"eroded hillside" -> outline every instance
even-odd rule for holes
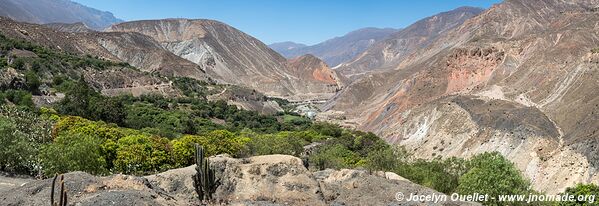
[[[533,182],[535,188],[552,194],[578,182],[599,182],[599,176],[594,173],[597,167],[598,157],[595,153],[599,138],[597,78],[599,54],[591,51],[599,45],[597,1],[563,1],[555,0],[533,1],[509,0],[495,6],[457,27],[442,34],[427,46],[414,51],[402,61],[392,64],[397,70],[369,74],[360,80],[351,84],[330,102],[330,113],[335,111],[342,112],[362,128],[375,132],[385,137],[389,142],[404,145],[423,157],[469,156],[486,151],[499,151],[517,164]]]

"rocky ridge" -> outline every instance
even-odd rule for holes
[[[423,204],[418,202],[400,202],[395,199],[395,193],[441,194],[431,189],[410,182],[392,173],[379,173],[370,174],[366,171],[358,170],[327,170],[315,172],[308,171],[299,158],[283,155],[269,155],[267,156],[257,156],[245,159],[236,159],[225,156],[210,157],[211,164],[215,169],[220,185],[216,191],[212,205],[352,205],[418,205]],[[143,177],[116,175],[105,177],[97,177],[81,172],[74,172],[65,174],[65,183],[69,197],[69,204],[84,205],[195,205],[199,204],[191,176],[195,173],[194,166],[177,169],[154,175]],[[0,200],[6,205],[46,205],[49,198],[51,179],[33,181],[14,188],[7,192],[0,194]],[[441,205],[479,205],[475,203],[460,202],[446,202]]]

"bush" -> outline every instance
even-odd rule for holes
[[[29,174],[33,172],[37,163],[36,155],[38,146],[33,142],[27,141],[26,134],[18,130],[16,125],[13,122],[6,118],[2,117],[0,120],[0,169],[3,171],[7,171],[13,173],[20,173]]]
[[[64,173],[72,171],[84,171],[96,175],[106,174],[108,172],[107,168],[106,161],[101,154],[101,149],[100,145],[102,142],[101,140],[88,135],[77,133],[73,133],[71,134],[62,134],[55,139],[54,143],[43,146],[40,155],[43,171],[46,176],[50,176],[56,173]]]
[[[454,192],[458,186],[459,180],[461,174],[452,173],[450,162],[437,159],[437,160],[428,161],[424,160],[418,160],[406,164],[402,164],[395,170],[397,174],[410,180],[414,182],[434,189],[440,192],[448,194]]]
[[[595,53],[599,53],[599,47],[591,49],[591,52],[597,54]]]
[[[39,118],[34,114],[14,107],[2,106],[0,109],[0,170],[13,173],[19,174],[36,175],[38,171],[39,165],[38,153],[42,144],[51,141],[50,130],[51,132],[52,122]]]
[[[393,171],[398,168],[401,163],[404,162],[407,155],[407,151],[403,148],[399,148],[395,150],[389,147],[372,151],[367,155],[366,160],[365,167],[370,170],[377,171]]]
[[[574,187],[568,187],[563,194],[565,194],[574,195],[575,197],[582,196],[591,197],[589,196],[599,197],[599,186],[598,186],[594,184],[578,184]],[[597,205],[597,202],[591,203],[587,200],[587,201],[565,202],[560,202],[559,205],[562,206],[566,206],[585,205],[583,206],[590,205]],[[593,200],[596,201],[596,199]]]
[[[32,99],[32,94],[26,91],[20,90],[7,90],[1,95],[0,96],[4,96],[5,99],[15,105],[31,109],[33,109],[35,106]],[[0,100],[0,101],[4,101],[5,100]]]
[[[310,164],[317,168],[317,169],[322,170],[329,168],[333,169],[350,168],[356,167],[361,165],[360,158],[359,156],[345,147],[341,145],[330,145],[319,149],[317,153],[309,157]]]
[[[492,197],[496,197],[503,194],[523,195],[528,194],[530,184],[521,174],[514,164],[497,152],[485,153],[475,156],[469,161],[468,165],[469,171],[459,178],[459,185],[456,191],[461,194],[472,194],[476,193],[483,194],[487,194]],[[484,204],[493,205],[501,205],[506,203],[501,203],[496,200],[491,199],[490,201]]]
[[[194,164],[194,158],[195,150],[194,143],[198,143],[202,142],[202,137],[195,135],[185,135],[177,139],[172,140],[171,142],[173,150],[172,155],[174,162],[175,167],[183,167],[188,166]]]
[[[238,136],[226,130],[216,130],[200,136],[200,140],[199,144],[203,146],[206,152],[206,156],[209,156],[221,154],[229,154],[234,156],[238,156],[245,148],[250,139],[246,137]]]
[[[0,69],[2,69],[8,66],[7,59],[3,57],[0,57]]]
[[[41,84],[41,82],[36,72],[30,70],[25,73],[25,76],[26,86],[28,90],[29,91],[33,93],[39,93],[39,87]]]
[[[309,142],[305,140],[301,132],[280,132],[276,134],[256,134],[248,135],[251,139],[248,145],[248,149],[249,155],[261,155],[280,154],[293,155],[298,156],[304,151],[303,146],[309,143]]]
[[[116,153],[116,159],[114,163],[116,171],[126,174],[130,174],[141,175],[163,171],[171,168],[172,162],[170,156],[169,158],[170,152],[169,143],[168,139],[157,137],[150,137],[146,135],[132,135],[125,137],[118,140],[118,147]]]

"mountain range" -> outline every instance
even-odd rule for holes
[[[307,54],[313,55],[325,61],[329,66],[334,67],[344,62],[349,61],[364,51],[373,44],[378,41],[397,31],[397,29],[385,28],[364,28],[350,32],[343,36],[333,38],[317,44],[309,46],[292,42],[275,43],[268,46],[287,58],[295,58]]]
[[[97,30],[101,30],[115,23],[123,22],[123,20],[117,18],[110,12],[96,10],[77,3],[70,0],[0,0],[0,16],[5,16],[17,21],[41,24],[54,23],[83,23],[88,27]]]

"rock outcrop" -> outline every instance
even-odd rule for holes
[[[420,205],[420,202],[400,202],[395,199],[396,192],[420,194],[441,194],[433,190],[410,182],[392,173],[380,173],[370,174],[366,171],[360,170],[327,170],[315,172],[308,171],[299,158],[285,155],[270,155],[266,156],[258,156],[245,159],[236,159],[225,156],[210,157],[211,165],[215,168],[219,185],[214,195],[215,199],[212,204],[241,205],[400,205]],[[65,185],[68,190],[69,204],[84,205],[198,205],[199,201],[195,192],[191,176],[195,173],[194,166],[177,169],[158,174],[144,177],[139,177],[123,175],[115,175],[107,177],[97,177],[81,172],[66,173],[65,178]],[[30,182],[6,192],[0,193],[0,201],[5,205],[47,205],[50,194],[51,179]],[[473,203],[459,202],[446,202],[441,205],[478,205]]]

